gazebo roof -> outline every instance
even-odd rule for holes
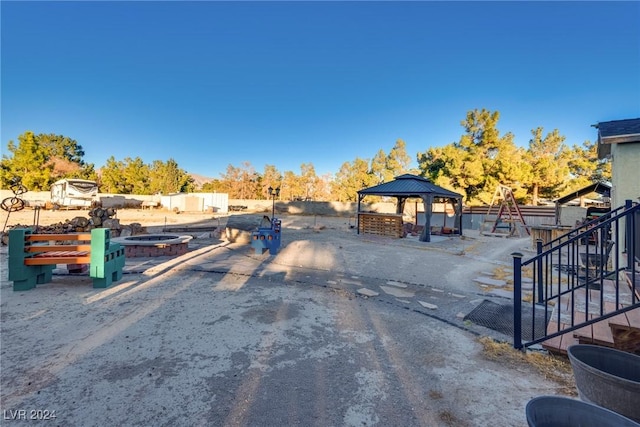
[[[462,195],[433,184],[430,180],[416,175],[409,174],[405,174],[397,177],[392,181],[381,184],[358,191],[359,196],[371,195],[386,196],[415,197],[420,197],[426,195],[431,195],[436,197],[451,198],[462,198]]]

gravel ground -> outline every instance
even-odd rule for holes
[[[282,247],[277,255],[255,254],[249,245],[219,240],[215,233],[199,232],[190,243],[190,251],[184,256],[128,259],[125,277],[109,289],[92,289],[89,277],[64,274],[55,275],[53,282],[26,292],[13,292],[6,271],[6,247],[1,248],[0,303],[1,335],[0,361],[3,425],[36,425],[43,421],[16,418],[56,414],[47,425],[82,426],[388,426],[526,426],[524,407],[532,397],[560,393],[561,386],[537,375],[531,365],[494,362],[484,357],[477,339],[483,335],[508,340],[506,336],[461,320],[483,298],[501,300],[473,279],[498,269],[509,269],[511,251],[527,251],[528,239],[488,238],[469,231],[464,238],[435,237],[433,243],[418,242],[416,238],[392,239],[355,234],[350,219],[284,216]],[[171,225],[224,227],[226,217],[123,210],[117,213],[123,223],[140,222],[154,232]],[[41,212],[40,224],[46,224],[81,212]],[[8,224],[29,224],[34,212],[11,213]]]

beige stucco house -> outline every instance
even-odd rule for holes
[[[598,123],[594,126],[598,129],[598,153],[600,158],[610,157],[612,164],[612,176],[611,207],[615,208],[624,205],[625,200],[640,201],[640,118],[635,119],[619,120]]]
[[[636,203],[640,203],[640,118],[634,119],[618,120],[599,123],[595,126],[598,130],[598,156],[602,159],[607,157],[611,159],[612,176],[611,203],[612,209],[624,206],[626,199]],[[636,248],[640,247],[637,236],[632,236]],[[618,250],[621,255],[625,248],[619,247]]]

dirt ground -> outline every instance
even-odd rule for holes
[[[462,238],[438,236],[429,244],[412,239],[389,239],[355,234],[353,218],[283,216],[283,243],[277,255],[257,254],[246,244],[225,242],[213,233],[195,233],[188,254],[178,257],[128,259],[124,279],[106,290],[92,289],[89,278],[59,273],[51,283],[26,292],[13,292],[6,271],[6,247],[2,247],[2,269],[0,289],[2,411],[56,410],[55,425],[301,425],[512,426],[526,425],[524,407],[529,400],[540,395],[571,394],[565,379],[557,382],[520,357],[487,355],[478,338],[487,336],[499,341],[510,338],[461,320],[484,298],[499,298],[473,280],[479,275],[508,270],[512,251],[528,251],[529,239],[491,239],[470,231]],[[124,224],[138,222],[153,232],[177,226],[224,227],[227,217],[145,210],[119,210],[116,217]],[[45,225],[84,215],[82,211],[40,211],[39,224]],[[33,224],[34,211],[11,212],[6,226]],[[5,419],[6,425],[31,425],[28,420]]]

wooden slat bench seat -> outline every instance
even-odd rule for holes
[[[56,251],[50,251],[33,255],[33,257],[25,258],[24,263],[26,265],[41,265],[62,264],[90,264],[90,251],[64,251],[58,250]]]
[[[48,234],[34,234],[30,229],[20,228],[9,231],[9,280],[13,281],[13,290],[20,291],[32,289],[38,284],[49,283],[52,279],[52,271],[59,264],[89,264],[89,275],[93,280],[93,288],[104,288],[121,279],[125,261],[124,246],[110,241],[110,230],[103,228],[95,229],[88,233]]]

